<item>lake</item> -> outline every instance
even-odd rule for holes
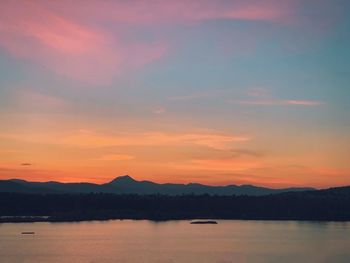
[[[149,263],[198,262],[202,263],[211,262],[219,263],[240,262],[309,262],[350,262],[350,223],[334,222],[265,221],[218,220],[218,225],[194,225],[186,220],[161,222],[124,220],[112,220],[110,221],[97,221],[70,223],[8,223],[0,224],[0,261],[6,263],[17,262],[22,263],[58,262],[62,263],[99,262],[107,263],[112,262]],[[22,235],[21,232],[30,232],[35,231],[35,235]]]

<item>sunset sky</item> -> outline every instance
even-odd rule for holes
[[[196,182],[214,185],[233,184],[253,184],[271,187],[304,186],[325,187],[350,184],[350,0],[163,0],[77,1],[15,0],[0,2],[0,179],[18,178],[35,181],[89,182],[104,183],[120,175],[128,174],[136,179],[180,183]]]

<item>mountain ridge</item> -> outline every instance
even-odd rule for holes
[[[52,181],[48,182],[32,182],[20,179],[0,180],[0,192],[33,193],[101,193],[124,194],[158,194],[175,195],[190,194],[199,195],[203,194],[216,195],[245,195],[258,196],[281,193],[288,192],[311,191],[316,189],[310,187],[284,188],[276,189],[263,187],[252,185],[237,185],[233,184],[221,186],[213,186],[196,183],[181,184],[169,183],[165,183],[161,184],[150,181],[138,181],[128,175],[122,175],[124,176],[119,176],[106,183],[98,184],[84,182],[68,183],[64,183]]]

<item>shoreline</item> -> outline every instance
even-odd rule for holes
[[[16,194],[0,194],[1,205],[0,210],[0,223],[33,222],[73,222],[99,220],[124,219],[160,221],[202,219],[206,220],[219,219],[242,220],[277,220],[316,221],[350,221],[350,188],[338,190],[291,193],[256,197],[252,196],[219,196],[203,195],[199,196],[191,195],[172,196],[162,195],[121,195],[99,194],[81,194],[77,195],[63,194],[58,195]]]
[[[19,216],[6,216],[5,219],[0,217],[0,224],[9,223],[37,223],[41,222],[54,223],[66,223],[99,221],[104,222],[102,221],[120,220],[118,221],[129,220],[137,221],[146,220],[154,222],[178,221],[185,220],[190,222],[196,220],[223,220],[246,221],[287,221],[310,222],[339,222],[350,223],[350,219],[332,219],[302,218],[246,218],[228,218],[198,217],[192,218],[182,217],[184,218],[176,217],[163,218],[141,217],[122,217],[100,218],[94,218],[96,217],[88,218],[49,218],[51,217],[44,218],[41,216],[30,216],[27,218]]]

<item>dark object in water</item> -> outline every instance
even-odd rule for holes
[[[34,232],[23,232],[20,234],[25,235],[29,235],[27,234],[32,235],[36,233]]]
[[[191,224],[219,224],[215,221],[192,221]]]

